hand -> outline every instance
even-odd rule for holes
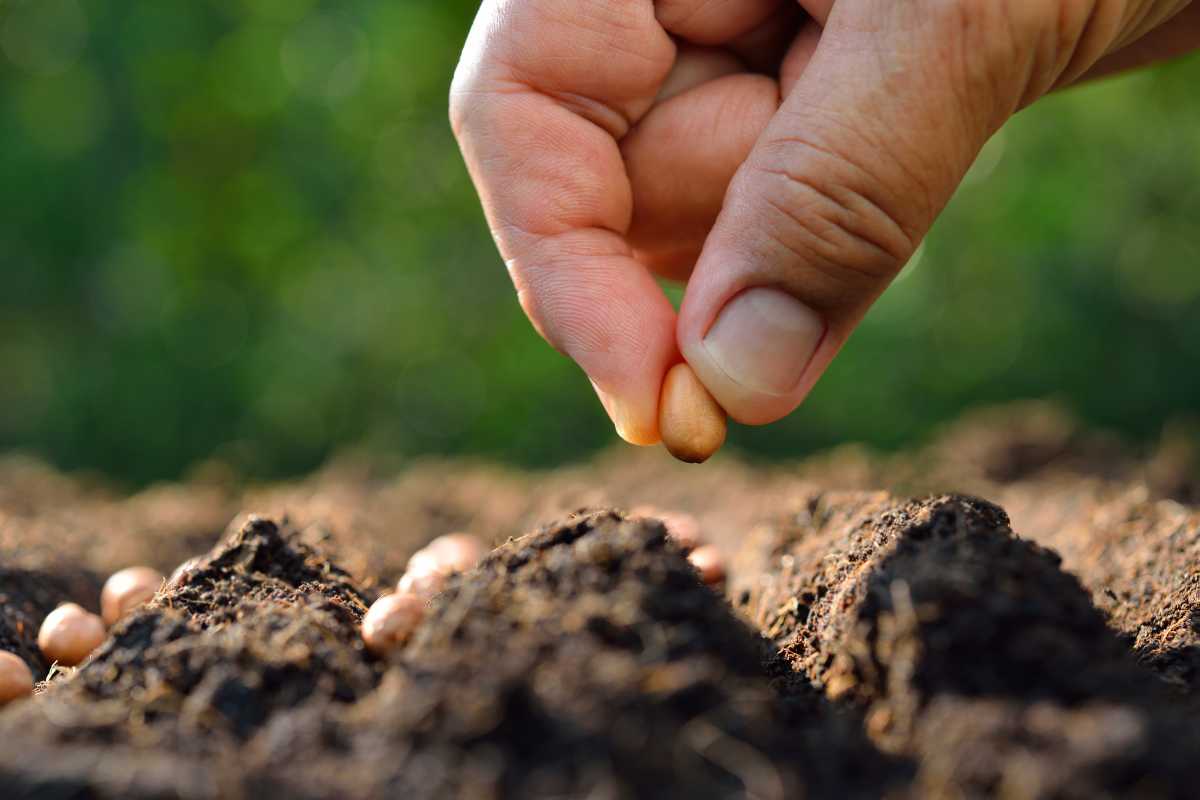
[[[1015,112],[1053,89],[1085,77],[1184,52],[1200,43],[1200,5],[1184,0],[800,0],[573,0],[484,0],[450,94],[452,123],[523,307],[541,334],[585,370],[622,437],[635,444],[655,444],[660,385],[666,370],[683,356],[730,416],[746,424],[766,424],[787,415],[801,402],[870,306],[914,252],[989,137]],[[689,281],[678,319],[652,274]]]

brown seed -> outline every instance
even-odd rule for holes
[[[447,573],[431,559],[426,559],[417,562],[416,569],[410,569],[399,581],[397,589],[400,593],[411,593],[426,601],[442,591],[447,578]]]
[[[20,658],[11,652],[0,650],[0,707],[13,701],[30,695],[34,687],[34,680],[32,672],[26,663]]]
[[[456,573],[468,572],[476,567],[479,561],[488,551],[486,544],[478,537],[467,533],[452,533],[437,538],[424,548],[435,557],[445,571]]]
[[[719,450],[725,441],[727,428],[725,412],[702,384],[688,365],[680,363],[671,369],[664,379],[660,401],[659,420],[660,433],[665,446],[676,459],[691,463],[702,463]]]
[[[404,644],[419,624],[424,614],[424,604],[419,597],[411,593],[395,593],[379,598],[369,609],[362,622],[362,637],[367,648],[377,655],[383,655]]]
[[[705,545],[695,549],[689,554],[688,558],[692,565],[700,574],[701,580],[706,584],[711,586],[723,582],[726,576],[724,560],[717,548],[711,545]]]
[[[150,600],[165,583],[162,574],[152,568],[139,566],[125,569],[113,574],[104,585],[101,597],[101,609],[104,622],[111,626],[131,611]]]
[[[46,659],[66,666],[73,667],[84,661],[107,638],[103,619],[74,603],[68,603],[60,606],[45,618],[38,635],[38,645]]]

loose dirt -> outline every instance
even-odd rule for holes
[[[129,496],[20,458],[0,459],[0,647],[22,657],[41,680],[37,696],[0,710],[0,798],[792,797],[1192,797],[1200,775],[1200,485],[1189,432],[1172,428],[1155,451],[1140,454],[1039,404],[976,414],[915,453],[884,457],[850,448],[789,466],[751,467],[724,456],[700,469],[671,463],[665,455],[623,451],[552,473],[525,473],[465,462],[417,462],[391,474],[346,459],[301,482],[246,488],[216,469]],[[382,660],[364,650],[357,628],[368,605],[399,577],[409,556],[436,536],[469,529],[496,548],[473,571],[451,579],[406,647]],[[76,670],[53,668],[36,649],[37,627],[54,605],[71,599],[95,611],[103,577],[130,564],[148,564],[168,574],[195,557],[149,604],[114,627],[104,645]],[[723,552],[730,570],[723,592],[704,586],[660,521],[625,511],[645,505],[697,517],[702,537]]]

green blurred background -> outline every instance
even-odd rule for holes
[[[538,339],[523,319],[444,120],[448,80],[477,3],[466,0],[173,0],[122,4],[93,0],[0,0],[0,448],[32,450],[67,468],[92,468],[133,483],[179,475],[197,461],[216,455],[251,476],[305,472],[342,447],[365,446],[389,454],[468,453],[542,466],[577,459],[614,441],[611,429],[582,374]],[[1154,437],[1167,419],[1200,407],[1200,62],[1196,57],[1158,70],[1061,94],[1018,116],[990,145],[922,251],[870,316],[804,408],[783,424],[732,433],[734,446],[761,456],[789,457],[852,439],[890,448],[914,441],[969,406],[1024,397],[1056,397],[1085,419],[1139,437]]]

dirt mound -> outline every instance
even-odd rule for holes
[[[878,713],[896,722],[934,693],[1069,701],[1111,692],[1124,696],[1130,689],[1118,679],[1131,673],[1132,660],[1076,578],[1062,571],[1058,555],[1014,535],[1004,511],[985,502],[960,496],[899,504],[854,523],[793,531],[803,542],[803,551],[795,556],[795,573],[769,594],[788,598],[774,613],[793,617],[789,635],[781,642],[783,657],[835,699],[850,698],[861,704],[889,701]]]
[[[192,796],[218,786],[225,791],[243,784],[239,776],[212,764],[237,763],[239,748],[279,713],[335,703],[349,703],[373,690],[379,671],[364,658],[356,627],[366,609],[365,600],[334,566],[266,520],[254,518],[141,610],[113,628],[109,639],[77,670],[51,681],[37,700],[10,709],[0,722],[0,771],[19,796]],[[200,771],[212,773],[194,784]]]
[[[850,725],[822,711],[815,693],[809,697],[805,715],[790,713],[772,691],[763,667],[764,643],[717,595],[699,583],[680,551],[667,541],[662,526],[603,512],[581,515],[504,545],[434,602],[430,615],[405,652],[396,658],[378,693],[342,721],[355,769],[338,771],[334,763],[320,764],[286,788],[299,793],[322,773],[356,777],[328,791],[338,796],[453,796],[570,797],[601,796],[726,797],[745,791],[764,798],[793,797],[802,792],[867,797],[898,774],[896,766],[877,754]],[[313,758],[329,757],[322,747]]]
[[[789,565],[742,598],[751,613],[779,635],[781,658],[835,701],[863,708],[867,733],[886,752],[910,755],[918,766],[917,794],[938,796],[1185,796],[1200,756],[1199,726],[1165,684],[1138,664],[1127,640],[1111,628],[1078,579],[1062,570],[1059,555],[1013,534],[1003,510],[974,498],[946,497],[894,505],[881,498],[838,512],[823,511],[823,498],[815,497],[807,523],[794,525],[773,547],[774,556]]]

